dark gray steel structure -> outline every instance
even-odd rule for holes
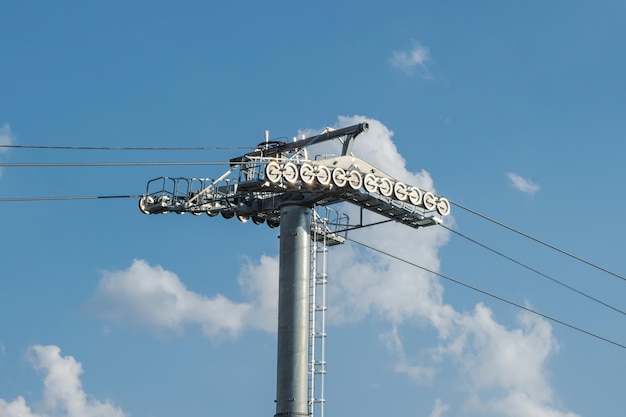
[[[316,207],[348,202],[397,222],[415,228],[439,224],[450,211],[450,204],[446,199],[398,181],[370,164],[352,155],[353,140],[368,129],[367,122],[340,129],[328,129],[316,136],[292,142],[264,141],[254,151],[230,160],[230,169],[219,178],[181,178],[159,177],[148,182],[146,191],[139,201],[139,209],[145,214],[178,213],[206,214],[212,216],[219,214],[226,218],[236,217],[242,221],[252,220],[256,224],[267,223],[270,228],[280,227],[279,296],[277,361],[276,417],[312,415],[312,390],[308,390],[314,366],[309,367],[310,339],[316,332],[311,323],[310,273],[311,239],[322,239],[336,244],[345,242],[345,235],[350,228],[365,226],[345,223],[324,223],[321,231],[319,223],[311,223],[312,214]],[[342,155],[312,160],[308,158],[307,148],[314,144],[334,139],[342,140]]]

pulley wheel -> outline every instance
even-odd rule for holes
[[[289,162],[283,165],[283,178],[290,184],[295,184],[298,179],[298,169],[296,165],[293,163]]]
[[[274,161],[270,161],[266,166],[265,171],[265,175],[268,180],[272,183],[276,184],[280,181],[282,177],[282,173],[280,167],[278,163]]]
[[[280,218],[268,218],[267,221],[267,225],[271,228],[276,228],[280,226]]]
[[[434,194],[430,192],[426,192],[423,197],[423,205],[426,210],[434,210],[437,206],[437,200]]]
[[[265,222],[265,218],[257,215],[253,215],[252,218],[253,223],[257,225],[263,224]]]
[[[151,196],[142,196],[139,200],[138,205],[141,212],[145,214],[150,214],[150,213],[147,209],[147,204],[153,204],[155,199]]]
[[[402,201],[406,201],[408,198],[408,191],[407,187],[404,183],[400,182],[396,182],[394,186],[394,195],[397,200]]]
[[[340,188],[343,188],[347,183],[347,179],[345,170],[341,168],[335,168],[332,172],[332,180],[335,185]]]
[[[445,198],[444,197],[440,197],[437,203],[436,211],[437,209],[437,211],[440,215],[445,216],[449,214],[450,212],[450,205],[449,201]]]
[[[416,206],[421,206],[423,199],[423,197],[422,193],[420,189],[415,187],[412,187],[408,189],[408,198],[411,204],[412,204]]]
[[[358,171],[350,171],[348,175],[348,182],[351,188],[355,190],[359,190],[362,187],[363,183],[363,178],[360,172]]]
[[[364,176],[363,183],[364,187],[368,192],[372,193],[377,191],[378,187],[377,179],[373,174],[369,173]]]
[[[315,172],[313,166],[307,163],[305,163],[301,165],[300,170],[300,177],[302,182],[307,185],[312,185],[315,180]]]
[[[316,177],[318,181],[321,185],[326,186],[330,184],[331,179],[331,175],[330,170],[325,166],[321,165],[317,167]]]
[[[384,196],[386,197],[390,197],[393,193],[393,185],[391,181],[387,178],[381,178],[380,180],[379,189],[379,193]]]

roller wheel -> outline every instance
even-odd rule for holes
[[[393,193],[393,187],[394,189],[392,182],[387,178],[382,178],[380,179],[379,190],[380,194],[386,197],[390,197]]]
[[[325,166],[318,166],[318,171],[317,169],[316,177],[318,181],[321,185],[326,186],[330,184],[331,178],[331,174],[329,169]]]
[[[139,199],[138,206],[139,204],[139,209],[142,213],[146,214],[150,214],[150,213],[147,209],[147,204],[153,204],[154,202],[154,198],[150,196],[143,196]]]
[[[266,166],[265,171],[265,175],[268,180],[272,183],[276,184],[277,183],[281,180],[282,176],[282,172],[278,163],[274,161],[270,161]]]
[[[348,182],[351,188],[355,190],[359,190],[362,187],[363,183],[363,178],[360,172],[358,171],[350,171],[348,175]]]
[[[394,186],[394,195],[397,200],[402,201],[407,201],[408,197],[408,191],[407,187],[404,183],[400,182],[396,182]]]
[[[298,169],[296,165],[290,162],[287,163],[283,165],[283,178],[290,184],[295,184],[298,179]]]
[[[373,174],[369,173],[367,174],[366,174],[363,180],[364,186],[364,187],[368,192],[372,193],[377,191],[378,187],[377,179]]]
[[[347,178],[345,170],[341,168],[335,168],[332,172],[332,180],[333,182],[337,187],[342,188],[347,184]]]
[[[446,198],[440,197],[437,203],[436,211],[442,216],[447,216],[450,212],[450,204],[448,200]]]
[[[423,201],[423,197],[422,193],[419,188],[413,187],[412,187],[408,189],[408,198],[411,204],[412,204],[416,206],[421,206],[421,205]]]
[[[268,218],[267,221],[267,225],[271,228],[276,228],[280,226],[280,219],[278,218]]]
[[[423,205],[426,210],[432,210],[436,209],[437,205],[437,200],[434,194],[430,192],[426,192],[423,197]]]
[[[313,166],[307,163],[305,163],[301,165],[300,170],[300,177],[302,182],[307,185],[311,185],[314,183],[316,176],[315,177],[315,172]]]

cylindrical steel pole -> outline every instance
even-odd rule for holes
[[[308,416],[308,341],[310,248],[310,208],[296,205],[289,205],[281,208],[280,215],[279,290],[278,319],[277,380],[276,417],[286,416]]]

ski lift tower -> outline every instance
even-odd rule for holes
[[[235,217],[244,222],[251,219],[254,224],[266,223],[270,228],[280,228],[276,404],[275,417],[306,416],[324,417],[324,375],[327,367],[324,356],[325,324],[325,287],[326,283],[325,258],[327,247],[345,242],[348,230],[362,225],[349,225],[348,217],[329,207],[345,201],[415,229],[438,224],[451,210],[447,199],[399,181],[351,153],[354,139],[369,128],[367,122],[356,125],[339,129],[326,129],[318,135],[291,142],[270,141],[266,132],[265,140],[253,151],[230,160],[229,169],[218,178],[182,178],[160,177],[149,181],[145,192],[139,201],[139,208],[145,214],[184,213],[218,215],[228,219]],[[334,139],[342,141],[341,156],[309,159],[307,150],[310,146]]]

